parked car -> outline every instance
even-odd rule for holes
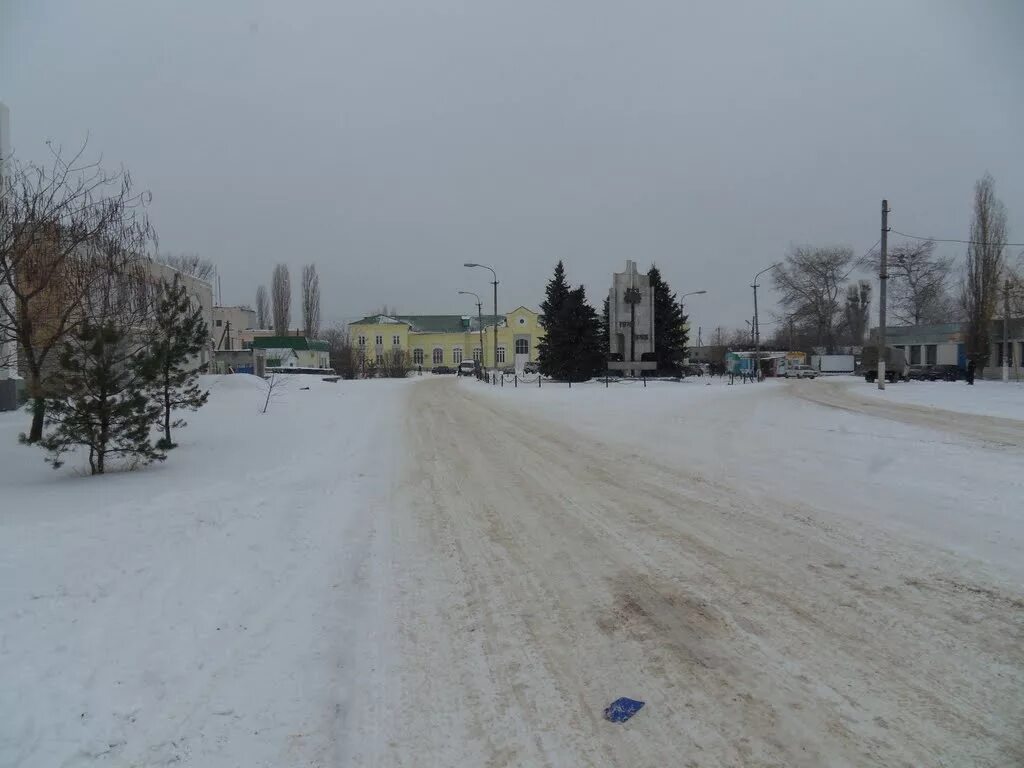
[[[908,378],[912,381],[935,381],[939,378],[933,367],[928,365],[915,364],[909,366]]]
[[[478,365],[475,360],[463,360],[460,364],[457,371],[458,376],[477,376]]]
[[[807,364],[795,364],[787,367],[784,374],[784,378],[794,378],[803,379],[801,378],[815,379],[820,373]]]
[[[431,371],[434,374],[451,374],[456,372],[454,369],[446,365],[440,365],[432,367]]]
[[[531,361],[524,364],[523,370],[524,374],[539,374],[539,362]]]
[[[932,368],[936,376],[936,380],[951,381],[957,381],[962,378],[963,372],[957,365],[933,365]]]
[[[703,376],[704,370],[699,364],[688,364],[681,367],[681,372],[682,376]]]

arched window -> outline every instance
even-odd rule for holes
[[[439,365],[443,363],[443,348],[435,347],[432,354],[432,360],[434,365]]]
[[[424,361],[424,353],[423,349],[418,348],[413,350],[413,364],[418,365],[422,365]]]
[[[462,347],[453,347],[453,363],[458,366],[462,361]]]
[[[524,354],[529,354],[529,343],[528,339],[523,338],[515,339],[515,351],[517,355]]]

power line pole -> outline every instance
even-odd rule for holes
[[[1009,365],[1010,349],[1008,328],[1009,306],[1010,280],[1006,279],[1004,283],[1004,304],[1003,331],[1002,370],[1002,378],[1003,382],[1009,382]]]
[[[880,286],[879,291],[879,318],[878,341],[878,389],[885,390],[886,319],[886,312],[887,262],[887,249],[888,215],[890,211],[887,201],[883,199],[881,206],[880,268],[879,273]]]

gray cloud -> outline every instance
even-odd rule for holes
[[[959,237],[967,234],[972,183],[988,169],[1009,209],[1011,236],[1024,239],[1024,45],[1024,6],[1017,2],[733,2],[725,3],[572,1],[495,3],[464,0],[262,3],[234,0],[148,4],[109,0],[86,3],[10,0],[0,4],[0,98],[10,106],[14,149],[24,158],[42,157],[47,137],[73,146],[89,131],[91,146],[113,164],[124,163],[154,195],[152,214],[165,250],[200,252],[219,263],[225,302],[250,301],[276,261],[319,264],[326,317],[353,317],[386,302],[408,312],[470,310],[456,289],[486,290],[486,272],[463,269],[464,260],[493,263],[500,273],[502,308],[538,303],[555,261],[564,258],[571,280],[585,283],[595,304],[626,258],[657,263],[677,291],[708,289],[687,304],[695,324],[734,327],[750,316],[750,277],[797,242],[839,242],[864,250],[877,239],[879,198],[890,197],[896,229]]]

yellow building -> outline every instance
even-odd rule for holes
[[[495,317],[488,315],[483,316],[483,348],[478,318],[466,315],[373,315],[349,324],[350,338],[357,351],[367,362],[380,361],[385,353],[395,348],[409,352],[412,365],[429,369],[439,365],[455,367],[464,359],[483,360],[485,367],[491,368],[495,363],[494,336]],[[538,321],[538,313],[525,307],[520,307],[497,318],[497,366],[523,368],[526,362],[537,361],[537,344],[544,332]]]

